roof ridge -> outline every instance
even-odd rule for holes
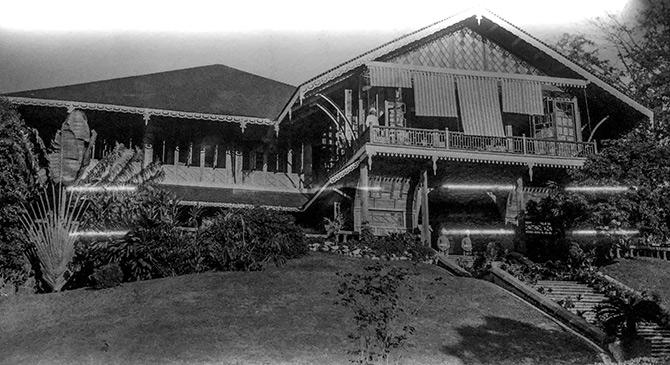
[[[404,34],[399,37],[395,38],[376,47],[347,60],[309,79],[298,85],[300,87],[309,83],[328,73],[354,61],[394,43],[430,28],[435,26],[459,14],[454,14],[454,15],[447,17],[423,27],[408,33]]]
[[[251,76],[268,80],[289,87],[296,88],[296,86],[280,81],[267,77],[256,74],[220,63],[214,63],[212,64],[188,67],[184,68],[167,70],[133,75],[117,77],[70,84],[40,88],[36,89],[22,90],[1,94],[1,96],[10,96],[21,93],[44,91],[45,90],[71,87],[88,85],[97,83],[119,81],[142,77],[162,75],[192,70],[219,67],[237,71]]]

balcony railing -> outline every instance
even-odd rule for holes
[[[590,154],[597,153],[595,142],[579,142],[528,138],[524,136],[499,137],[493,136],[467,135],[461,132],[452,132],[448,130],[423,129],[377,126],[372,126],[370,132],[370,142],[377,144],[455,150],[507,153],[516,154],[567,157],[585,157]]]

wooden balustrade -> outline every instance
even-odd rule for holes
[[[515,136],[507,137],[468,135],[461,132],[452,132],[448,130],[444,130],[373,126],[370,131],[370,142],[379,144],[460,150],[509,153],[518,154],[543,155],[565,157],[583,157],[596,152],[595,142],[581,142],[535,139]]]

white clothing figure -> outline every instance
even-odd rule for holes
[[[466,256],[472,255],[472,243],[470,237],[470,232],[466,230],[466,237],[463,238],[461,242],[461,247],[464,253],[464,255],[468,255]]]
[[[449,238],[446,234],[445,232],[442,232],[438,239],[437,244],[438,248],[443,255],[448,256],[451,245],[451,242]]]
[[[376,110],[373,106],[369,111],[365,121],[367,129],[368,128],[372,126],[377,126],[380,124],[379,123]]]

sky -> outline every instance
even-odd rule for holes
[[[534,35],[550,43],[564,32],[590,31],[588,20],[608,13],[617,14],[631,7],[630,0],[564,0],[559,2],[540,0],[429,1],[425,0],[385,1],[339,0],[335,2],[314,1],[267,1],[253,0],[233,1],[163,1],[119,0],[102,2],[71,0],[49,1],[24,0],[2,3],[0,15],[0,93],[49,87],[213,64],[223,64],[291,84],[296,85],[338,64],[402,35],[476,5],[483,6]]]

